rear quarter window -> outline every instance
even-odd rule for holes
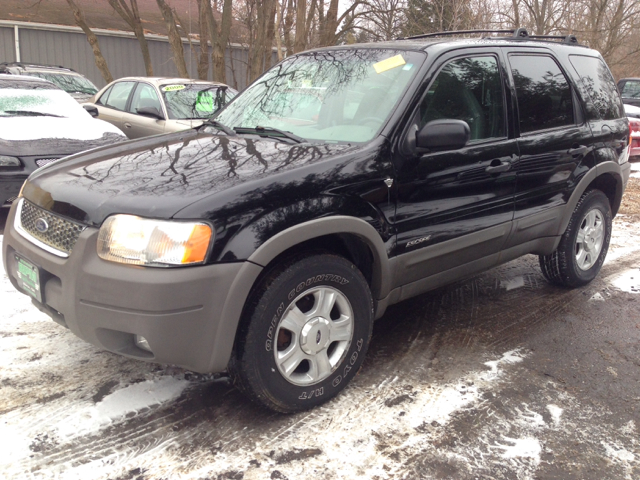
[[[606,120],[619,118],[624,116],[624,112],[619,94],[613,78],[608,68],[601,58],[579,55],[569,55],[570,61],[580,78],[581,87],[588,96],[591,101],[587,107],[587,114],[590,120],[595,119],[599,119]]]

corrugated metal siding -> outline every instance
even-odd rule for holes
[[[12,28],[8,28],[0,28],[0,62],[11,62],[15,61],[15,53],[14,36],[14,32]]]
[[[106,84],[96,66],[92,50],[84,33],[53,31],[19,27],[21,59],[24,62],[67,66],[85,75],[100,88]],[[115,79],[127,76],[146,76],[143,59],[137,39],[104,35],[97,35],[101,51],[106,60],[111,73]],[[247,86],[247,73],[248,53],[246,49],[239,47],[229,47],[226,52],[227,72],[227,83],[241,90]],[[169,42],[158,40],[148,39],[149,48],[155,76],[178,76]],[[5,53],[7,61],[14,61],[13,30],[9,28],[0,28],[0,54]],[[192,78],[197,78],[197,60],[191,53],[189,44],[185,43],[185,62]],[[194,49],[199,54],[199,45],[194,44]],[[210,66],[208,79],[212,79],[212,70]],[[278,61],[274,52],[274,64]]]

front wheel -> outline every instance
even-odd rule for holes
[[[277,267],[262,280],[249,299],[239,329],[229,369],[236,385],[251,398],[274,410],[287,413],[307,409],[325,402],[339,393],[357,373],[363,361],[371,335],[373,319],[373,303],[368,284],[359,270],[348,260],[330,253],[292,259]]]
[[[576,206],[567,228],[556,251],[550,255],[539,256],[540,266],[543,274],[551,283],[571,287],[576,287],[585,285],[593,280],[599,272],[605,259],[609,247],[612,225],[612,214],[608,199],[604,193],[598,190],[590,190],[583,195]]]

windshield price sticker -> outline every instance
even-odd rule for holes
[[[39,301],[42,302],[42,298],[41,293],[38,268],[18,255],[14,255],[17,263],[17,269],[16,273],[19,287]]]
[[[373,64],[375,71],[379,74],[392,69],[406,64],[406,62],[402,56],[403,55],[396,55],[396,56],[388,58],[377,63]]]
[[[163,91],[165,92],[182,90],[186,88],[185,85],[170,85],[162,88]]]

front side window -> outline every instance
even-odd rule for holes
[[[585,89],[593,104],[588,106],[588,114],[590,120],[596,118],[604,120],[616,119],[624,116],[617,87],[611,74],[605,63],[599,58],[580,55],[570,55],[570,61],[578,73],[583,87]],[[631,96],[635,96],[640,95],[640,84],[637,82],[626,82],[625,90],[629,84],[629,90],[634,92]]]
[[[560,127],[574,124],[574,113],[571,88],[565,76],[556,63],[551,57],[540,55],[510,55],[509,59],[516,90],[521,133]]]
[[[154,87],[145,83],[138,83],[138,84],[132,98],[130,106],[128,110],[132,113],[138,113],[138,109],[149,107],[153,107],[157,109],[159,113],[162,113],[162,108],[157,94]]]
[[[125,81],[114,84],[108,97],[104,103],[104,105],[114,109],[124,111],[126,106],[127,101],[132,90],[136,82]]]
[[[237,127],[252,129],[259,127],[274,128],[290,132],[305,139],[332,142],[367,142],[374,138],[389,117],[427,56],[423,52],[404,51],[373,48],[313,52],[293,56],[274,67],[243,92],[215,118],[231,128]]]
[[[471,133],[470,140],[478,140],[490,138],[505,137],[505,130],[504,99],[500,71],[496,57],[491,56],[479,56],[458,59],[450,62],[444,66],[430,87],[420,106],[419,128],[431,121],[441,119],[452,119],[463,120],[469,125]]]

